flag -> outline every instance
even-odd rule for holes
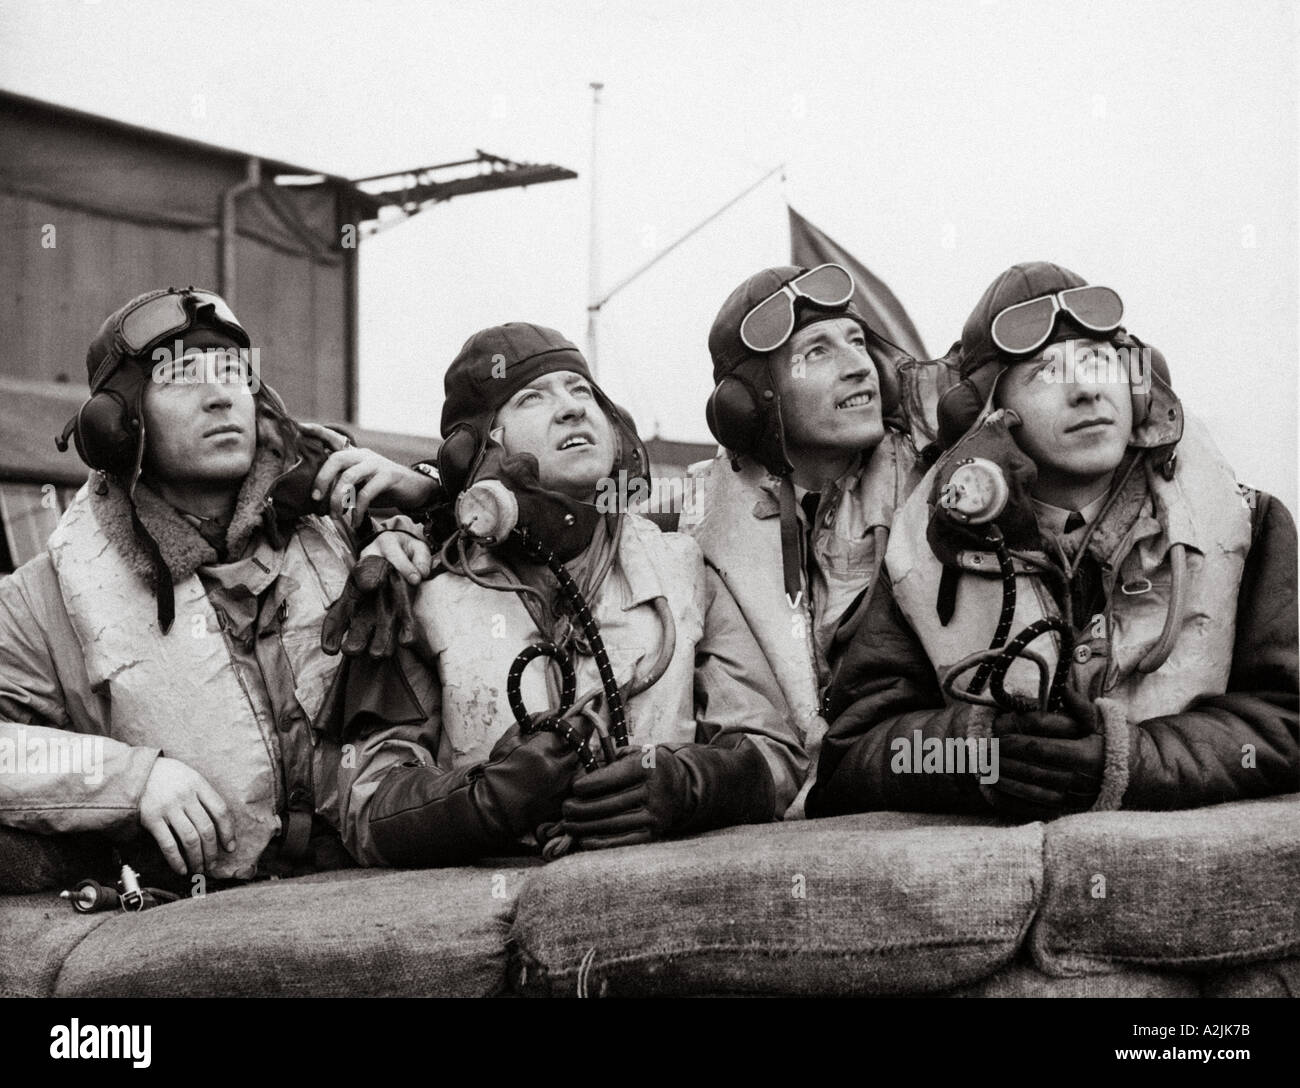
[[[938,434],[936,411],[938,399],[955,381],[957,375],[940,361],[931,361],[919,334],[902,305],[886,285],[851,254],[822,231],[788,206],[791,235],[791,260],[794,265],[811,268],[829,261],[841,265],[852,273],[856,286],[854,301],[857,308],[872,329],[914,358],[899,368],[900,389],[918,448],[934,441]]]
[[[811,267],[830,262],[842,265],[851,273],[856,283],[855,302],[859,310],[875,331],[917,359],[927,359],[928,355],[917,330],[901,304],[887,286],[846,250],[792,208],[788,208],[791,229],[792,263],[802,267]]]

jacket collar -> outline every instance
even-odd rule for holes
[[[852,522],[859,533],[878,525],[889,526],[897,508],[907,496],[899,468],[899,443],[907,441],[905,437],[888,430],[884,437],[865,461],[860,461],[828,487],[822,501],[824,510],[838,515],[842,508],[841,498],[849,496],[858,508]],[[780,516],[779,498],[780,478],[766,470],[758,484],[761,494],[753,509],[753,516],[760,520]]]
[[[1122,559],[1137,541],[1158,535],[1161,527],[1154,514],[1147,482],[1147,476],[1142,465],[1137,465],[1124,482],[1120,492],[1102,516],[1088,539],[1087,550],[1101,562],[1112,565]]]
[[[274,582],[280,579],[285,560],[284,549],[276,549],[264,534],[259,534],[244,554],[221,565],[204,565],[205,577],[210,577],[229,591],[241,592],[251,598],[257,598]],[[281,584],[281,595],[288,595],[295,588],[285,580]]]
[[[658,537],[662,534],[656,526],[634,514],[623,514],[617,546],[617,557],[597,594],[618,592],[620,609],[627,611],[658,597],[665,597],[664,580],[654,558],[654,552],[646,537]],[[504,564],[496,554],[488,549],[479,549],[470,559],[471,569],[476,573],[497,577],[504,574],[510,579],[520,579],[521,572]],[[548,573],[540,576],[547,593],[556,593],[556,583]]]
[[[1177,473],[1174,480],[1167,483],[1154,472],[1146,447],[1157,441],[1172,438],[1176,442],[1185,435],[1185,422],[1178,399],[1170,392],[1159,402],[1163,409],[1167,400],[1178,408],[1176,413],[1164,410],[1165,428],[1147,429],[1142,444],[1129,447],[1142,462],[1130,475],[1123,490],[1090,537],[1087,549],[1100,560],[1110,562],[1118,554],[1125,553],[1134,543],[1165,533],[1160,550],[1165,551],[1173,544],[1182,544],[1202,554],[1205,530],[1199,527],[1195,511],[1200,505],[1183,481],[1184,473]],[[994,399],[1004,369],[995,378],[976,423],[981,423],[995,410]],[[1199,431],[1188,441],[1191,457],[1200,458],[1199,429],[1194,426],[1188,429]]]
[[[136,487],[134,501],[141,523],[157,543],[173,582],[178,583],[192,575],[199,567],[214,565],[218,559],[216,551],[189,521],[142,481]],[[92,510],[102,532],[135,573],[152,585],[154,576],[151,560],[133,529],[131,518],[131,500],[122,486],[110,477],[101,474],[89,486]],[[252,467],[242,483],[227,534],[227,555],[233,559],[242,556],[254,534],[261,527],[266,493],[283,468],[283,458],[273,450],[260,446]]]
[[[1138,452],[1142,460],[1108,514],[1103,519],[1089,545],[1098,557],[1110,561],[1139,541],[1157,537],[1157,558],[1162,558],[1171,546],[1179,544],[1203,556],[1214,546],[1226,511],[1222,508],[1235,488],[1235,476],[1199,420],[1189,415],[1182,420],[1183,433],[1172,481],[1153,467],[1151,457],[1144,451]]]

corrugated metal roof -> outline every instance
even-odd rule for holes
[[[300,166],[253,152],[229,148],[130,123],[5,90],[0,89],[0,109],[40,113],[141,139],[145,139],[192,152],[244,162],[251,157],[260,159],[266,175],[284,174],[323,177],[327,183],[342,188],[374,217],[383,202],[355,186],[348,178],[317,169]]]
[[[306,175],[319,174],[337,182],[351,184],[347,178],[316,169],[303,167],[267,157],[254,152],[229,148],[130,123],[51,102],[0,89],[0,104],[9,104],[19,108],[49,113],[87,123],[98,125],[138,137],[144,137],[206,153],[244,160],[251,156],[259,158],[271,172]]]

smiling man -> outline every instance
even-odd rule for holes
[[[447,371],[438,471],[461,522],[477,525],[475,509],[485,512],[478,545],[421,586],[414,604],[417,643],[396,658],[406,676],[434,676],[431,702],[397,707],[385,694],[403,686],[382,668],[356,658],[349,684],[349,731],[356,730],[357,760],[342,771],[346,805],[344,834],[360,860],[373,865],[445,865],[488,855],[534,851],[540,842],[568,842],[583,850],[610,847],[778,817],[794,796],[807,765],[778,687],[727,589],[689,537],[661,531],[638,515],[596,504],[602,485],[619,478],[644,479],[649,466],[631,419],[599,390],[577,348],[554,329],[512,322],[472,335]],[[506,507],[564,563],[565,581],[581,594],[580,607],[562,590],[557,574],[513,538],[490,527],[496,511]],[[509,687],[515,682],[526,711],[553,725],[523,733]],[[619,690],[620,712],[603,679],[608,669]],[[573,678],[562,686],[550,661]],[[613,746],[623,723],[629,745]],[[585,626],[594,617],[602,647]],[[526,664],[540,645],[544,661]]]
[[[339,487],[319,477],[343,466],[367,495],[387,504],[417,507],[428,499],[429,480],[366,450],[342,449],[343,437],[294,423],[277,395],[251,367],[250,337],[223,299],[207,290],[170,288],[138,296],[106,319],[86,352],[91,395],[67,429],[92,474],[62,517],[46,551],[0,582],[0,741],[28,752],[56,751],[69,732],[95,737],[104,760],[94,776],[58,769],[46,760],[0,770],[0,825],[50,835],[101,831],[120,841],[123,854],[155,881],[153,845],[175,873],[240,880],[347,863],[335,827],[335,770],[341,750],[330,738],[332,682],[340,661],[321,652],[320,630],[327,603],[342,591],[353,565],[355,521],[324,516]],[[307,500],[312,487],[323,490],[319,505]]]
[[[825,724],[820,710],[838,627],[865,598],[881,562],[894,513],[920,476],[899,399],[895,367],[909,356],[874,333],[852,304],[854,284],[847,270],[832,264],[810,270],[787,266],[760,271],[735,289],[720,309],[708,338],[716,386],[707,407],[707,423],[725,450],[715,460],[693,470],[699,500],[682,514],[681,529],[694,536],[733,594],[798,721],[807,752],[814,763]],[[802,814],[803,792],[787,816]]]
[[[949,448],[897,515],[879,588],[837,667],[827,701],[832,717],[808,810],[817,816],[872,809],[996,812],[1034,820],[1085,810],[1182,808],[1295,790],[1300,764],[1297,741],[1296,533],[1290,513],[1269,495],[1241,487],[1200,423],[1184,416],[1161,356],[1123,329],[1120,296],[1053,264],[1017,264],[993,281],[968,320],[955,353],[963,380],[940,401],[941,438]],[[997,781],[981,782],[968,767],[918,767],[898,757],[911,748],[960,746],[973,740],[998,744]],[[1044,698],[1041,678],[1056,679]]]

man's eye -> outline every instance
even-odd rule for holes
[[[527,391],[520,395],[515,402],[517,406],[521,406],[539,398],[540,394],[535,391]]]
[[[593,395],[591,387],[586,384],[574,386],[571,390],[574,396],[580,395],[589,397]]]

